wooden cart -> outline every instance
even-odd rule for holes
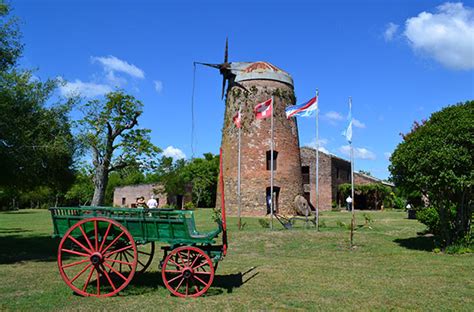
[[[144,272],[152,262],[155,251],[155,242],[165,243],[163,257],[160,263],[163,282],[172,294],[182,297],[198,297],[205,293],[212,284],[217,264],[225,256],[227,247],[225,230],[225,209],[222,218],[217,218],[217,228],[213,231],[204,234],[196,230],[193,211],[165,209],[153,209],[97,207],[62,207],[60,208],[50,208],[54,227],[54,237],[61,237],[58,252],[58,264],[61,277],[74,292],[84,296],[106,297],[115,295],[127,286],[135,275]],[[216,239],[221,232],[223,237],[222,244],[216,244]]]

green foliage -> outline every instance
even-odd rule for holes
[[[73,179],[73,158],[77,149],[77,145],[71,132],[71,124],[69,118],[70,109],[75,102],[74,99],[52,101],[54,93],[61,81],[55,80],[47,80],[43,82],[33,76],[33,71],[18,69],[17,63],[22,51],[23,47],[19,40],[20,36],[16,19],[8,17],[9,7],[2,2],[0,6],[0,154],[0,190],[3,195],[8,194],[8,197],[0,196],[0,206],[7,206],[14,201],[31,206],[32,197],[36,202],[51,203],[51,196],[56,203],[67,190]],[[52,196],[42,191],[47,188],[51,190]],[[39,192],[35,195],[31,194],[34,190]]]
[[[184,209],[187,210],[194,210],[196,207],[193,202],[186,202],[184,205]]]
[[[436,234],[440,234],[440,222],[438,210],[433,207],[428,207],[419,210],[416,212],[416,216],[417,220],[424,224],[428,227],[428,231],[431,233]]]
[[[65,195],[68,205],[77,206],[84,205],[89,205],[93,196],[94,188],[92,181],[93,176],[90,168],[82,168],[76,172],[75,180],[74,183]]]
[[[474,100],[465,103],[449,106],[433,114],[428,121],[420,123],[415,122],[411,131],[403,136],[403,140],[392,154],[390,169],[392,177],[392,181],[406,193],[418,192],[426,196],[429,200],[429,205],[437,210],[439,217],[439,229],[438,234],[441,240],[441,245],[446,246],[461,240],[471,232],[470,224],[472,220],[474,170]]]
[[[193,203],[195,207],[209,207],[214,206],[216,198],[216,193],[219,168],[219,156],[211,153],[205,153],[203,158],[195,158],[189,161],[181,159],[176,161],[169,157],[163,157],[159,160],[157,168],[155,172],[147,177],[147,181],[161,183],[164,187],[167,194],[172,196],[175,195],[181,195],[185,193],[187,184],[192,186]]]
[[[368,207],[364,208],[379,209],[381,204],[384,202],[384,199],[390,196],[391,191],[390,187],[384,185],[380,183],[371,183],[369,184],[358,184],[354,185],[354,190],[356,195],[363,195],[367,197]],[[344,199],[351,194],[351,184],[345,184],[339,185],[339,190],[343,199]],[[355,207],[362,208],[357,206],[357,202],[355,202]]]

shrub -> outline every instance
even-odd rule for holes
[[[194,210],[196,207],[193,202],[189,201],[191,202],[186,202],[183,207],[184,207],[185,210]]]
[[[424,224],[428,227],[428,231],[434,234],[439,234],[440,221],[438,212],[435,208],[431,207],[426,207],[428,208],[424,208],[417,211],[416,216],[417,220]]]

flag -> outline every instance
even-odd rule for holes
[[[271,98],[263,102],[258,104],[254,107],[254,111],[256,119],[263,119],[271,116],[273,107],[273,99]]]
[[[352,143],[352,127],[353,123],[352,116],[352,104],[350,100],[349,105],[349,113],[347,117],[349,123],[346,129],[342,133],[343,137],[344,135],[346,139],[349,143]]]
[[[311,99],[307,102],[303,104],[296,105],[290,106],[285,109],[285,111],[287,118],[288,119],[295,116],[308,117],[312,115],[312,113],[318,109],[318,94],[317,96]]]
[[[237,112],[235,116],[233,117],[233,121],[235,125],[237,128],[241,128],[241,116],[240,112]]]

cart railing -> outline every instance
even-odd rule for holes
[[[222,223],[218,221],[218,227],[213,232],[202,233],[197,230],[195,223],[193,211],[181,210],[174,210],[170,208],[160,209],[126,208],[98,207],[55,207],[50,209],[52,215],[54,232],[53,237],[62,237],[69,228],[81,220],[86,218],[99,217],[109,218],[118,221],[128,229],[130,233],[138,243],[145,243],[153,241],[159,241],[168,243],[172,245],[201,243],[199,244],[210,244],[214,243],[214,239],[222,232]]]

